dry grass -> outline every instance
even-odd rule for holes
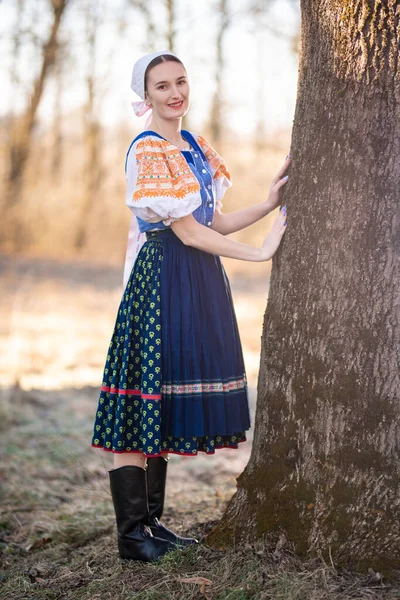
[[[157,564],[145,564],[117,559],[114,536],[105,535],[99,529],[97,537],[88,542],[83,536],[78,546],[76,539],[60,542],[57,538],[45,549],[35,551],[28,557],[21,556],[20,563],[5,576],[0,598],[49,599],[69,598],[86,600],[105,599],[129,600],[135,598],[145,600],[196,600],[202,598],[217,600],[348,600],[352,599],[369,600],[381,598],[394,599],[400,597],[398,590],[386,582],[377,581],[373,574],[365,576],[347,573],[338,573],[335,568],[317,561],[302,563],[292,555],[269,548],[261,542],[245,548],[221,553],[202,545],[169,555]],[[191,532],[199,534],[199,528],[193,527]],[[207,529],[203,524],[202,531]]]
[[[1,475],[6,482],[1,502],[0,531],[2,554],[0,599],[7,599],[140,600],[307,600],[364,600],[400,598],[400,588],[372,573],[366,576],[340,571],[320,560],[302,562],[286,547],[273,547],[264,541],[222,553],[205,545],[170,554],[157,564],[145,564],[120,560],[117,553],[114,518],[107,477],[111,456],[87,448],[91,425],[90,411],[97,389],[85,388],[43,393],[18,391],[20,402],[12,402],[8,417],[8,427],[1,433],[6,457]],[[165,522],[178,531],[202,538],[215,525],[235,487],[235,477],[240,470],[227,450],[225,456],[195,458],[171,457],[167,508]],[[81,413],[72,412],[73,398],[79,399]]]
[[[288,547],[273,547],[262,541],[244,548],[233,548],[225,554],[204,545],[169,555],[157,565],[119,560],[117,553],[115,525],[107,473],[113,460],[109,454],[89,448],[94,410],[97,402],[98,386],[94,384],[92,372],[79,370],[90,361],[95,376],[100,375],[117,302],[120,272],[51,262],[17,261],[7,267],[3,265],[0,331],[1,348],[4,352],[1,374],[4,380],[11,368],[22,382],[37,381],[41,389],[26,390],[15,384],[0,390],[0,435],[3,458],[0,476],[3,486],[0,501],[1,599],[146,600],[344,600],[400,599],[400,587],[372,573],[365,576],[336,570],[334,566],[315,559],[304,564],[293,555]],[[235,479],[247,462],[251,444],[249,440],[239,451],[221,451],[213,457],[171,457],[167,495],[165,522],[177,531],[202,538],[220,517],[235,488]],[[246,363],[258,356],[262,315],[268,282],[236,280],[233,286]],[[252,407],[254,411],[256,372],[252,371],[250,379]],[[76,380],[92,384],[76,388],[71,384]],[[25,287],[23,281],[26,268],[32,276]],[[57,389],[53,384],[59,377],[61,384]],[[15,355],[10,355],[10,347],[14,347]],[[247,309],[252,304],[254,313]]]

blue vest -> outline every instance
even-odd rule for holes
[[[200,192],[202,200],[202,204],[196,209],[192,213],[195,219],[200,223],[207,226],[211,226],[213,220],[215,205],[212,173],[204,153],[192,134],[186,130],[181,130],[181,134],[184,139],[190,143],[194,151],[181,151],[183,155],[200,185]],[[156,229],[156,230],[169,229],[170,226],[165,225],[162,221],[151,223],[145,221],[137,216],[139,232],[143,232]],[[161,139],[166,140],[162,136],[157,133],[150,130],[146,130],[139,134],[131,143],[126,156],[125,165],[125,174],[127,169],[127,164],[129,153],[133,145],[140,139],[149,135],[155,136]]]

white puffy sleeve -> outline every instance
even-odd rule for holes
[[[173,222],[192,213],[202,202],[199,184],[186,161],[178,149],[167,142],[150,136],[146,136],[133,145],[128,155],[126,173],[127,184],[126,203],[134,215],[150,223],[155,223],[161,221],[168,226]]]

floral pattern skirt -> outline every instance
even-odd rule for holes
[[[171,229],[146,234],[147,239],[137,257],[121,300],[105,364],[103,379],[93,430],[92,446],[116,453],[129,452],[140,452],[149,457],[165,452],[194,456],[200,451],[212,454],[219,448],[238,448],[238,444],[246,440],[246,431],[250,426],[250,416],[247,383],[242,351],[228,278],[219,256],[213,255],[183,244]]]

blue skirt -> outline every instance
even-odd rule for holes
[[[200,450],[212,455],[217,448],[237,448],[239,443],[246,440],[245,431],[251,426],[247,382],[241,345],[229,282],[220,257],[183,244],[171,229],[146,233],[146,240],[137,257],[121,301],[105,365],[102,386],[95,419],[92,446],[113,452],[140,452],[149,457],[165,452],[195,456]]]

